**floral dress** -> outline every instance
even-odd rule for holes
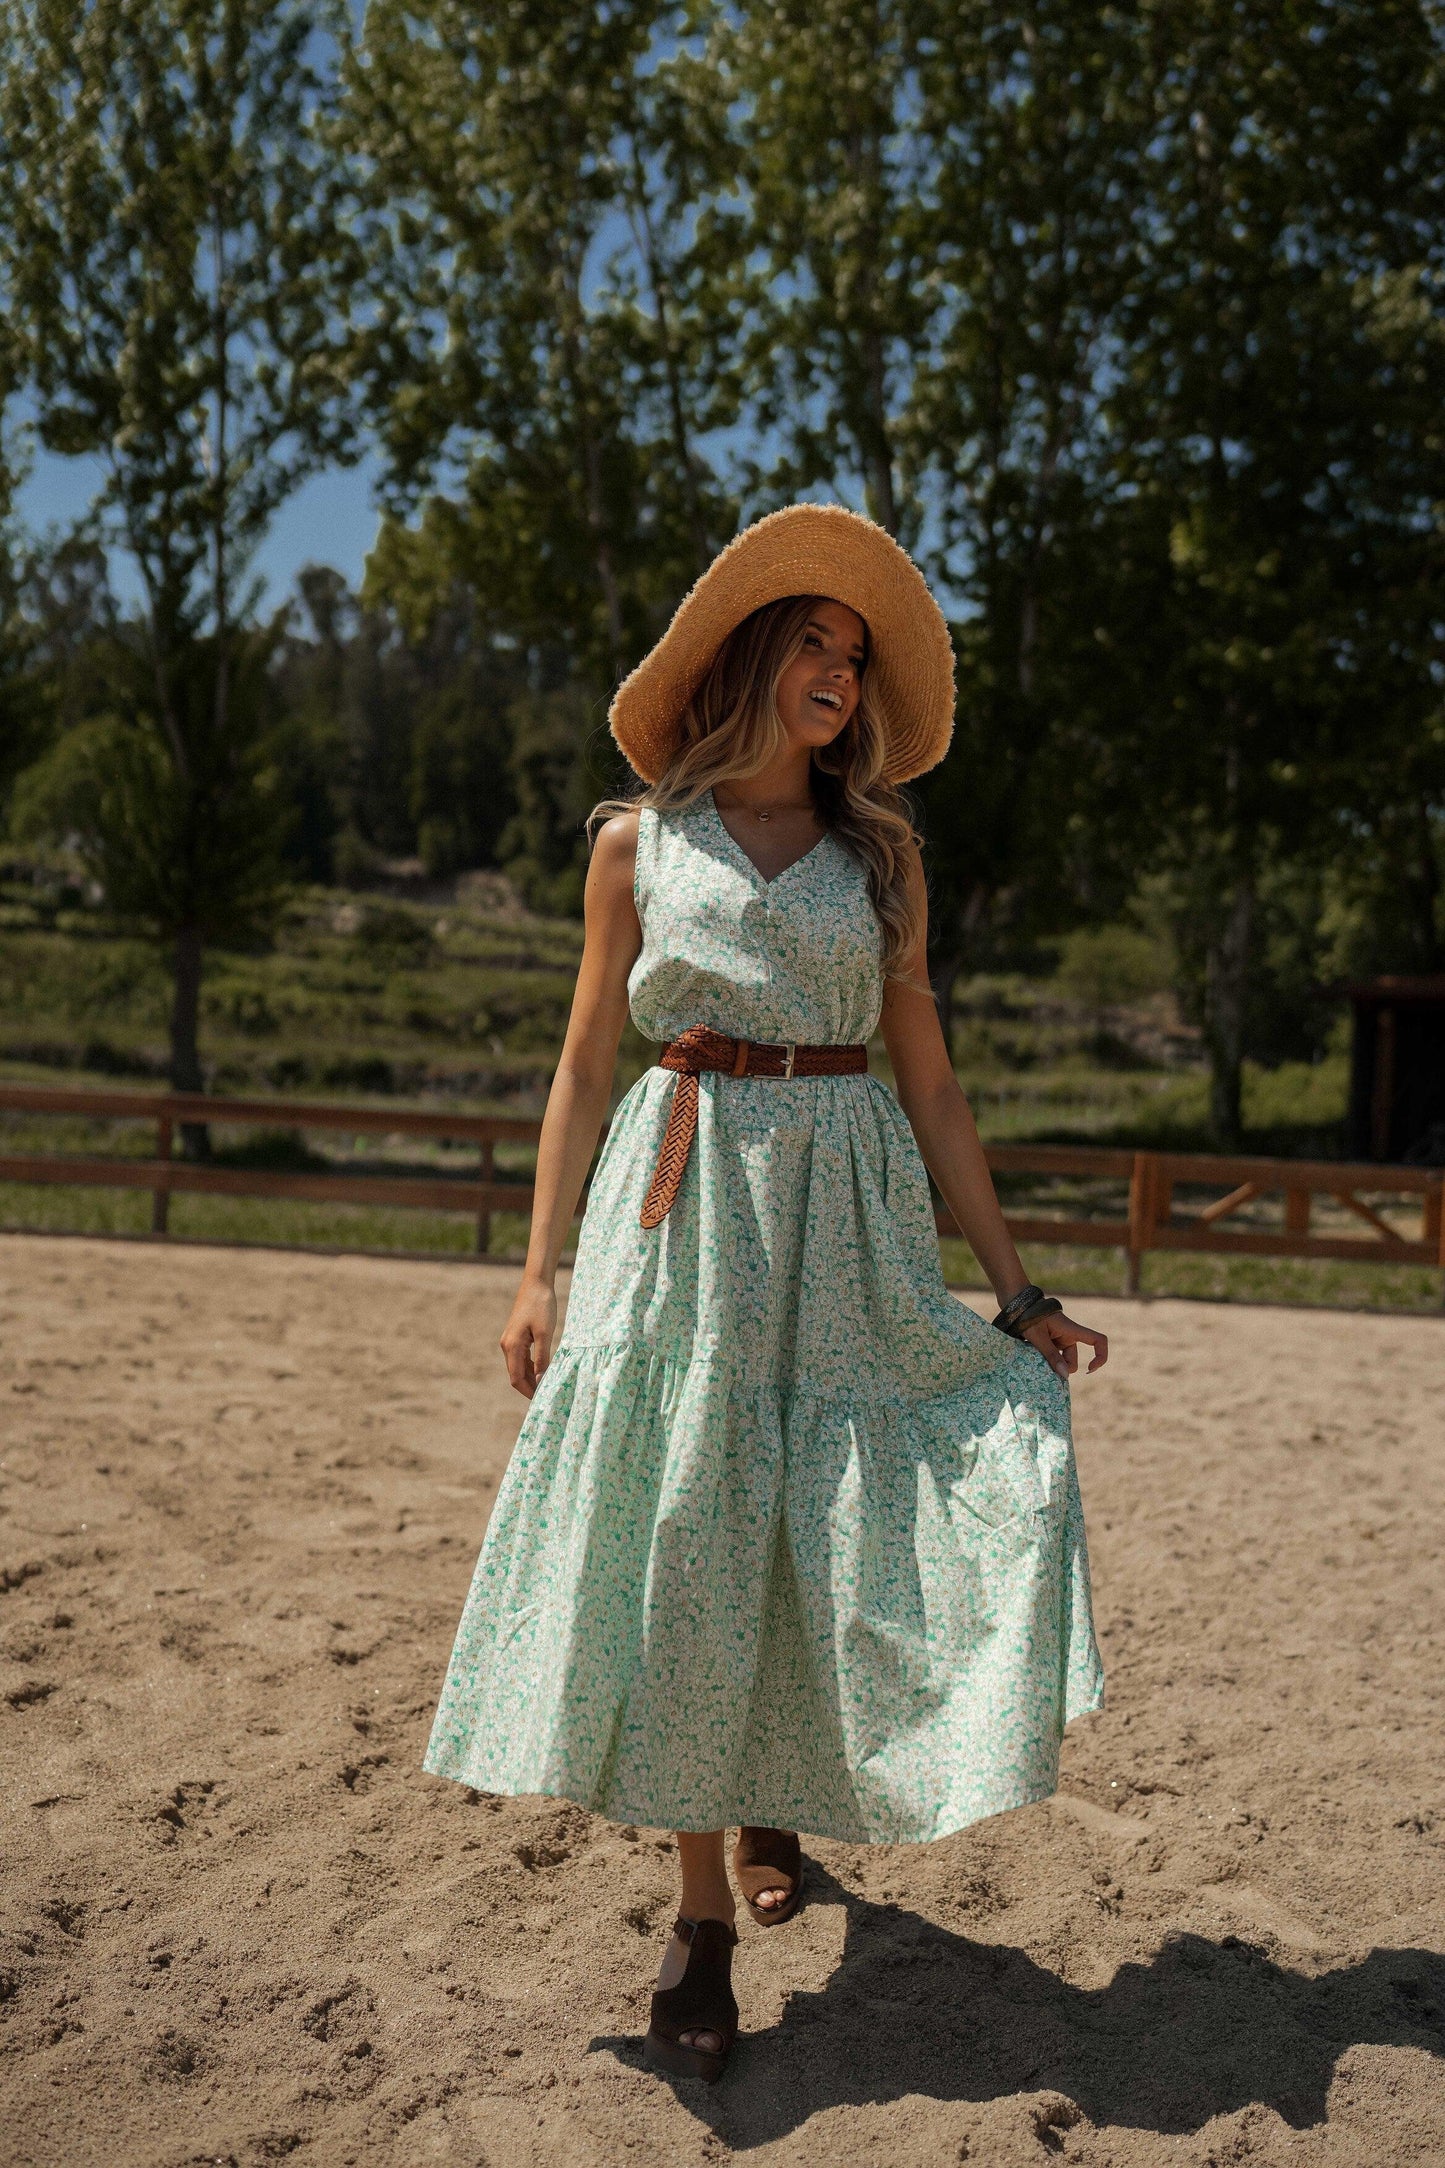
[[[872,1075],[765,1080],[703,1073],[693,1154],[671,1212],[651,1230],[638,1222],[677,1079],[653,1067],[620,1102],[590,1187],[563,1332],[529,1407],[498,1495],[458,1631],[424,1766],[487,1792],[560,1794],[614,1819],[698,1832],[747,1822],[877,1843],[926,1841],[1054,1790],[1063,1725],[1103,1700],[1065,1386],[1035,1351],[988,1326],[945,1289],[924,1165],[897,1099]],[[757,872],[706,795],[683,812],[641,811],[634,886],[644,943],[628,982],[632,1016],[645,1036],[664,1042],[696,1022],[754,1041],[860,1042],[880,1018],[879,933],[859,861],[831,835],[770,882]]]

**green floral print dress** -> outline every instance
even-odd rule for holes
[[[654,1067],[622,1099],[599,1157],[581,1230],[564,1329],[528,1410],[487,1529],[424,1760],[428,1770],[488,1792],[558,1794],[616,1820],[699,1832],[747,1822],[872,1843],[928,1841],[1054,1790],[1063,1725],[1103,1700],[1066,1387],[1033,1349],[1001,1334],[952,1297],[943,1283],[926,1174],[899,1102],[873,1075],[767,1080],[703,1074],[693,1154],[670,1214],[652,1230],[639,1224],[676,1077]],[[880,937],[859,861],[831,835],[770,882],[759,874],[705,795],[684,812],[641,811],[634,886],[644,943],[629,980],[631,1015],[646,1038],[664,1042],[696,1022],[757,1041],[864,1042],[881,1014]]]

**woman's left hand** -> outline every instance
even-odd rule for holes
[[[1086,1374],[1094,1372],[1108,1360],[1107,1336],[1075,1323],[1063,1313],[1055,1313],[1029,1327],[1021,1336],[1043,1356],[1059,1376],[1067,1381],[1078,1369],[1078,1346],[1085,1343],[1095,1351],[1088,1365]]]

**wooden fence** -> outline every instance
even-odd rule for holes
[[[1142,1257],[1151,1250],[1445,1266],[1445,1219],[1442,1215],[1442,1170],[1420,1167],[1032,1145],[997,1145],[986,1148],[994,1175],[1022,1174],[1128,1182],[1128,1202],[1125,1216],[1005,1214],[1016,1241],[1116,1247],[1127,1255],[1129,1291],[1138,1292]],[[1331,1201],[1371,1231],[1367,1235],[1312,1229],[1318,1202]],[[1227,1226],[1221,1224],[1260,1199],[1278,1195],[1281,1205],[1278,1225]],[[1419,1236],[1404,1233],[1385,1218],[1378,1204],[1397,1201],[1420,1211]],[[940,1233],[961,1232],[942,1206],[937,1215]]]
[[[474,1214],[479,1253],[489,1247],[491,1214],[496,1210],[531,1211],[531,1185],[495,1181],[495,1144],[501,1141],[536,1142],[541,1125],[535,1119],[353,1107],[295,1101],[0,1085],[0,1112],[66,1115],[105,1120],[142,1120],[156,1125],[155,1158],[52,1154],[0,1155],[0,1181],[149,1189],[152,1194],[152,1230],[167,1232],[170,1196],[179,1192],[349,1204],[382,1204]],[[218,1165],[173,1157],[175,1130],[185,1123],[396,1136],[476,1145],[479,1157],[475,1175],[400,1176],[359,1171],[319,1172]]]
[[[48,1153],[0,1154],[0,1181],[149,1189],[154,1232],[166,1233],[170,1196],[177,1191],[310,1202],[382,1204],[467,1213],[475,1218],[478,1251],[488,1249],[493,1211],[531,1212],[531,1184],[495,1180],[494,1146],[502,1140],[535,1145],[541,1128],[537,1120],[274,1100],[0,1085],[0,1115],[26,1113],[154,1123],[154,1158]],[[1127,1183],[1127,1210],[1122,1214],[1005,1210],[1016,1241],[1119,1248],[1126,1255],[1130,1290],[1137,1291],[1142,1257],[1159,1250],[1445,1266],[1442,1169],[1038,1145],[994,1145],[986,1153],[994,1174],[1105,1184],[1119,1197]],[[474,1145],[479,1153],[475,1175],[398,1175],[360,1171],[287,1171],[176,1159],[173,1150],[176,1127],[188,1123],[379,1135]],[[1279,1197],[1278,1224],[1223,1224],[1264,1198]],[[1367,1232],[1321,1231],[1312,1221],[1325,1200],[1337,1207],[1336,1220],[1356,1219]],[[1380,1207],[1419,1211],[1419,1236],[1400,1230]],[[961,1232],[942,1205],[936,1215],[940,1234]]]

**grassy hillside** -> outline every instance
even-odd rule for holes
[[[576,923],[532,917],[499,899],[500,884],[481,878],[443,904],[315,889],[293,896],[263,953],[210,952],[203,994],[202,1035],[210,1089],[223,1091],[445,1095],[469,1101],[541,1096],[564,1024],[582,936]],[[164,1073],[168,985],[161,957],[151,945],[123,935],[71,885],[15,878],[0,883],[0,1059],[8,1070],[73,1070],[94,1076],[161,1077]]]

